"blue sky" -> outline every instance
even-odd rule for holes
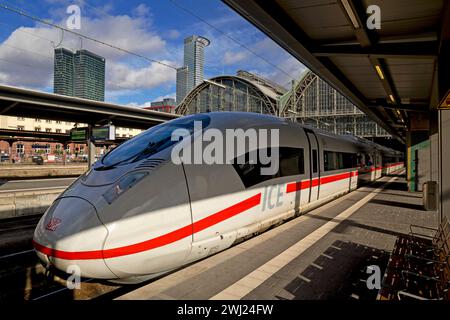
[[[287,53],[264,34],[218,0],[173,0],[232,37],[236,39],[271,63],[262,60],[238,44],[178,7],[171,0],[133,1],[67,0],[44,0],[38,1],[16,0],[0,0],[1,4],[17,7],[33,15],[64,26],[68,17],[66,10],[69,5],[76,4],[81,7],[81,28],[79,32],[157,60],[176,66],[181,66],[183,57],[183,39],[193,34],[204,36],[211,40],[211,45],[205,49],[205,78],[223,74],[235,74],[237,70],[242,69],[257,73],[285,86],[294,78],[298,77],[305,69],[303,65]],[[0,8],[0,83],[48,91],[52,92],[53,62],[53,49],[57,44],[73,49],[85,48],[104,56],[107,62],[106,81],[106,101],[135,106],[142,106],[163,97],[175,95],[175,70],[114,50],[86,39],[81,42],[79,38]]]

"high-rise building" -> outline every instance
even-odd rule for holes
[[[74,71],[73,73],[74,65],[74,56],[73,52],[63,48],[57,48],[54,52],[54,93],[63,95],[74,96]]]
[[[210,42],[209,40],[203,37],[192,35],[184,40],[184,66],[188,66],[188,91],[199,84],[204,80],[204,47],[208,46]]]
[[[54,70],[54,93],[72,96],[99,101],[104,101],[105,83],[105,59],[87,50],[79,50],[75,52],[62,48],[55,49]]]
[[[105,59],[93,53],[86,50],[78,50],[74,56],[74,71],[75,75],[74,88],[74,93],[76,97],[84,98],[93,100],[104,101],[105,85]]]
[[[196,35],[192,35],[184,40],[184,65],[182,65],[188,69],[180,68],[177,70],[177,103],[179,103],[190,90],[199,84],[204,81],[204,48],[211,43],[208,39]],[[183,74],[187,71],[187,75]],[[183,88],[178,89],[179,86]],[[179,77],[181,81],[178,81]]]
[[[180,103],[187,94],[188,73],[188,67],[184,67],[178,68],[176,72],[176,99],[177,103]]]

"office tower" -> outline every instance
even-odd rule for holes
[[[204,48],[210,44],[209,40],[203,37],[193,35],[184,39],[184,63],[183,68],[179,68],[177,71],[177,103],[181,102],[181,101],[187,93],[204,80]],[[178,89],[179,86],[183,86],[183,88]],[[187,71],[187,75],[183,74]],[[180,78],[180,82],[178,82],[178,78]]]
[[[63,95],[74,96],[74,74],[73,70],[74,64],[74,57],[73,52],[63,48],[59,48],[54,50],[54,93]]]
[[[201,83],[204,78],[204,47],[208,46],[210,42],[208,39],[194,35],[192,35],[184,40],[184,66],[188,66],[188,84],[187,91],[189,91],[194,87]]]
[[[180,103],[187,94],[188,73],[188,67],[182,67],[177,69],[176,78],[176,99],[177,103]]]
[[[104,101],[105,83],[105,59],[93,53],[86,50],[78,50],[74,56],[74,71],[75,75],[74,88],[74,95],[77,97],[100,101]]]
[[[105,83],[105,59],[87,50],[79,50],[75,52],[62,48],[55,49],[54,72],[54,93],[100,101],[104,101]]]

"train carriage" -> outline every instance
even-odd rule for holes
[[[36,229],[33,241],[37,254],[44,264],[66,272],[74,265],[79,267],[83,276],[125,283],[139,282],[159,275],[227,248],[236,243],[353,190],[363,183],[375,180],[402,168],[401,154],[368,141],[349,136],[339,136],[271,116],[249,113],[222,112],[186,116],[149,129],[112,150],[59,196],[43,216]],[[248,148],[231,156],[225,153],[224,164],[173,163],[172,150],[181,143],[195,145],[200,136],[195,136],[194,122],[201,122],[203,131],[212,128],[226,135],[227,129],[279,129],[279,144]],[[279,164],[277,172],[262,175],[260,170],[266,166],[259,159],[250,156],[264,148],[277,151]],[[170,139],[175,129],[184,129],[192,137],[179,142]]]

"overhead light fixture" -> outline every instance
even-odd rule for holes
[[[391,94],[390,93],[389,97],[392,102],[395,103],[395,100],[393,95]]]
[[[341,0],[341,2],[345,10],[353,25],[355,29],[359,29],[360,27],[358,20],[348,0]]]
[[[380,66],[379,65],[375,65],[375,68],[381,80],[384,80],[384,75]]]

